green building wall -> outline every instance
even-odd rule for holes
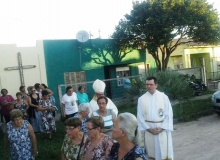
[[[64,73],[69,72],[74,72],[85,71],[86,77],[86,81],[93,81],[97,79],[106,79],[106,66],[109,72],[109,78],[116,78],[116,67],[125,66],[129,66],[130,68],[131,75],[138,75],[138,69],[137,64],[146,61],[146,55],[144,50],[140,51],[134,50],[133,52],[129,53],[123,58],[119,58],[115,56],[117,49],[115,45],[114,40],[94,39],[95,40],[90,40],[82,44],[76,40],[43,40],[44,48],[45,59],[48,87],[54,92],[54,96],[56,100],[56,104],[58,107],[60,103],[58,97],[58,85],[65,84]],[[118,94],[123,94],[122,91],[123,86],[118,87],[119,91],[116,90],[112,91],[112,98],[118,97]],[[89,98],[91,99],[94,93],[92,88],[92,84],[86,86],[89,93]],[[98,62],[101,61],[101,64],[95,63],[95,59],[100,58]],[[117,85],[116,82],[110,84],[111,88]],[[111,52],[113,54],[107,54],[107,52]],[[63,89],[63,93],[65,93],[65,89]],[[104,61],[105,58],[109,61]]]

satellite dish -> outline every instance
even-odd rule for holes
[[[83,30],[79,31],[76,35],[76,39],[80,42],[85,42],[89,39],[89,35],[88,32],[87,32]]]

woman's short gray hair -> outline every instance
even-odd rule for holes
[[[13,109],[10,113],[10,120],[14,121],[15,117],[16,118],[22,117],[23,119],[23,114],[21,110],[17,109]]]
[[[79,113],[90,109],[91,105],[90,107],[90,103],[83,103],[79,105],[78,110]]]
[[[125,131],[128,139],[132,142],[136,144],[140,143],[139,142],[139,137],[138,128],[137,119],[133,114],[126,112],[124,113],[119,114],[117,118],[119,119],[119,127]]]

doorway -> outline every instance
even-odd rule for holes
[[[105,81],[106,87],[105,92],[107,93],[105,94],[108,98],[112,99],[111,83],[111,81],[109,80],[107,81]],[[111,67],[109,66],[104,66],[104,75],[105,79],[111,79],[111,74],[110,73]]]

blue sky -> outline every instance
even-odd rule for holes
[[[78,31],[83,30],[89,32],[93,35],[92,38],[97,38],[101,35],[101,38],[108,38],[113,32],[115,27],[125,14],[130,12],[132,8],[132,0],[78,0],[80,1],[72,0],[4,0],[0,0],[0,44],[16,44],[19,46],[28,46],[36,44],[36,40],[49,39],[75,39]],[[216,0],[208,0],[208,2],[216,4],[214,6],[216,9],[220,5],[220,1]]]

